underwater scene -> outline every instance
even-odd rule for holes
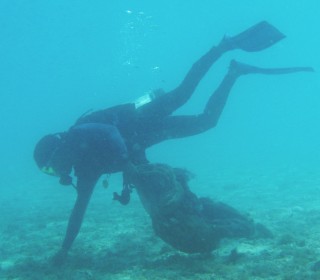
[[[178,279],[187,280],[233,280],[260,279],[285,280],[320,279],[320,68],[319,1],[275,0],[232,0],[94,1],[46,1],[0,0],[0,119],[2,130],[0,141],[0,279],[21,280],[91,279],[134,280]]]

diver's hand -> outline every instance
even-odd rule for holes
[[[55,266],[59,266],[63,265],[66,261],[68,255],[68,251],[64,249],[60,249],[53,257],[52,260],[52,264]]]
[[[114,192],[113,195],[113,199],[118,201],[123,205],[127,205],[130,201],[130,195],[132,191],[132,187],[129,185],[124,185],[120,196],[117,192]]]

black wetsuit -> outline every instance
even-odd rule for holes
[[[189,99],[199,83],[210,67],[222,54],[223,50],[218,47],[214,47],[198,61],[193,66],[179,87],[167,93],[161,95],[152,101],[136,109],[133,103],[121,105],[92,113],[79,119],[75,125],[86,123],[100,123],[114,125],[119,131],[126,143],[130,159],[134,162],[146,162],[144,154],[146,149],[153,145],[169,139],[185,137],[197,134],[207,130],[215,126],[224,107],[230,90],[234,83],[238,75],[235,73],[228,73],[219,87],[210,98],[203,113],[198,115],[176,116],[171,115]]]

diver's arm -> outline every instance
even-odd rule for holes
[[[80,228],[82,224],[83,218],[89,202],[95,185],[99,177],[100,176],[90,176],[90,179],[85,177],[80,176],[82,177],[78,177],[77,188],[77,198],[73,210],[69,219],[68,225],[65,237],[61,248],[54,258],[54,263],[59,265],[63,263],[66,257],[68,252],[72,245],[79,232]]]
[[[96,176],[91,179],[82,178],[78,178],[77,187],[77,198],[72,212],[70,217],[65,238],[62,245],[62,248],[67,251],[69,250],[79,231],[83,220],[84,215],[91,197],[94,187],[99,177]]]

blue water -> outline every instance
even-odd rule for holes
[[[2,130],[0,144],[1,153],[0,162],[1,189],[0,198],[12,208],[3,215],[4,221],[15,219],[20,223],[19,214],[27,209],[43,206],[40,200],[48,193],[61,191],[55,179],[46,177],[37,170],[32,157],[34,145],[45,134],[67,130],[77,118],[89,109],[97,110],[122,103],[131,102],[149,90],[159,88],[170,90],[179,84],[191,65],[195,61],[226,34],[233,35],[262,20],[267,20],[286,34],[287,38],[271,48],[259,53],[247,53],[235,51],[226,55],[212,68],[188,103],[176,114],[193,114],[201,112],[208,98],[223,77],[232,58],[259,66],[269,67],[310,66],[320,70],[319,1],[314,0],[304,1],[281,0],[233,1],[196,0],[132,1],[45,1],[1,0],[0,5],[0,119]],[[270,178],[285,168],[287,175],[300,177],[318,173],[320,164],[320,131],[320,84],[319,73],[315,72],[278,76],[242,76],[232,91],[230,98],[217,127],[209,132],[193,137],[165,142],[148,150],[148,158],[154,162],[164,162],[189,169],[196,173],[200,182],[224,175],[232,183],[237,183],[243,173],[251,175],[250,180],[261,182],[261,177],[255,178],[256,173]],[[204,186],[199,192],[215,197],[214,190]],[[65,199],[73,200],[75,194],[71,191]],[[297,187],[296,195],[297,201],[302,190]],[[18,195],[19,199],[16,205],[12,202]],[[5,259],[0,250],[0,262]],[[27,194],[25,200],[18,194]],[[70,210],[66,208],[66,219]],[[50,198],[43,203],[50,204]],[[111,199],[112,190],[107,199]]]

